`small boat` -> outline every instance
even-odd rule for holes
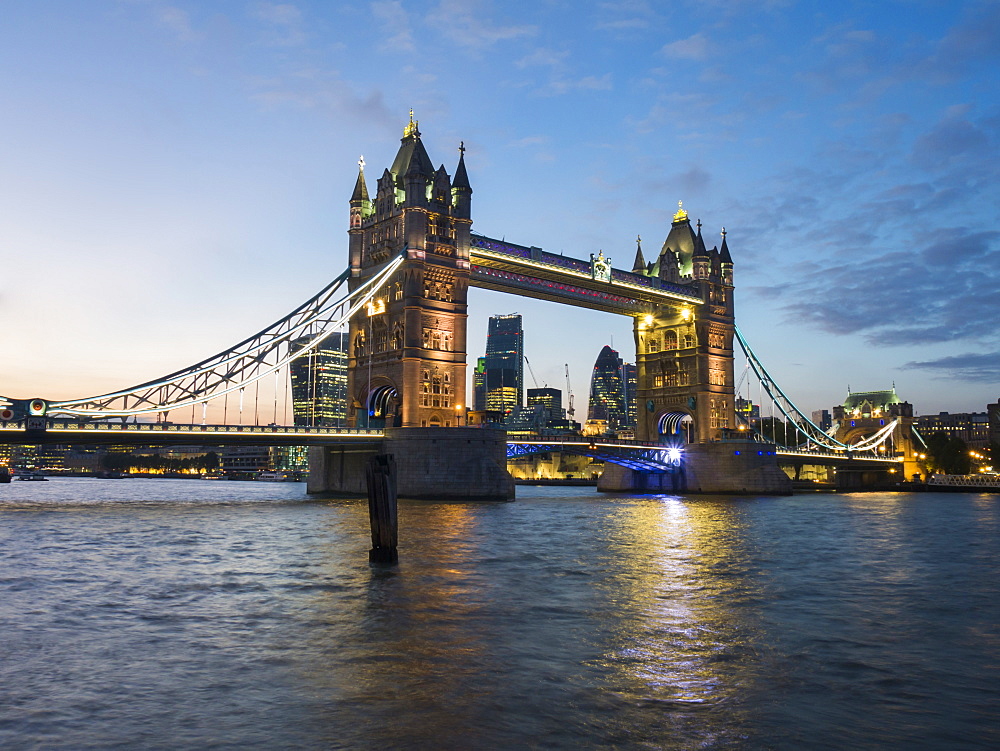
[[[33,472],[20,473],[16,476],[19,481],[47,481],[47,479],[40,471],[35,471]]]
[[[289,480],[287,473],[275,471],[261,471],[256,475],[256,480],[261,481],[283,482]]]

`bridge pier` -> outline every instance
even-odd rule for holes
[[[315,447],[310,450],[307,492],[352,495],[366,495],[367,491],[365,471],[369,458],[377,454],[391,454],[396,461],[398,497],[429,500],[513,500],[515,492],[514,482],[506,468],[506,433],[502,430],[478,428],[387,428],[380,448],[367,450],[336,447]]]
[[[619,465],[607,464],[598,484],[598,491],[613,492],[682,493],[773,495],[787,495],[792,493],[792,480],[779,468],[774,445],[749,442],[714,442],[685,445],[678,473],[652,474],[631,470]]]

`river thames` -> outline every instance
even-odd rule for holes
[[[590,488],[519,488],[516,503],[468,504],[400,501],[400,565],[390,568],[370,567],[366,501],[310,499],[300,483],[55,479],[0,485],[0,745],[5,749],[385,749],[627,748],[660,749],[974,749],[1000,746],[1000,496],[969,494],[853,494],[742,498],[603,495]]]

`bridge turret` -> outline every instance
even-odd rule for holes
[[[662,246],[660,257],[662,268],[665,257],[669,262],[668,253],[674,253],[679,275],[683,277],[689,277],[693,273],[692,260],[696,247],[696,238],[691,226],[687,211],[683,209],[682,201],[678,201],[678,210],[674,215],[670,230]]]
[[[468,264],[470,249],[470,238],[472,222],[471,215],[471,196],[473,192],[468,176],[464,159],[465,148],[463,140],[459,147],[460,156],[452,186],[452,218],[454,226],[456,254],[461,264]]]
[[[720,260],[723,282],[731,288],[733,284],[733,261],[728,246],[726,236],[727,234],[724,226],[721,231],[722,241],[720,252]]]
[[[706,248],[701,232],[701,223],[699,219],[697,225],[698,231],[694,241],[694,248],[691,260],[692,264],[692,272],[694,280],[706,280],[710,277],[711,263],[711,257]]]
[[[460,156],[452,186],[452,197],[453,211],[455,218],[466,219],[471,219],[471,198],[472,190],[469,180],[464,160],[465,147],[462,141],[459,147]]]
[[[690,440],[701,443],[719,441],[726,431],[735,427],[735,405],[733,364],[734,316],[732,288],[732,261],[728,248],[707,250],[698,221],[696,234],[681,203],[656,262],[651,265],[649,273],[663,280],[686,286],[702,300],[702,304],[653,308],[648,316],[637,317],[635,327],[638,376],[637,401],[640,407],[637,434],[646,440],[677,439],[678,426],[694,421]]]
[[[364,174],[364,160],[363,156],[359,158],[359,172],[354,191],[350,200],[349,243],[350,266],[353,271],[361,269],[364,241],[363,222],[372,214],[372,206],[367,187]]]
[[[469,282],[470,189],[463,162],[454,185],[443,165],[435,170],[421,141],[412,110],[394,161],[379,180],[374,213],[361,222],[361,265],[352,282],[352,290],[376,273],[391,258],[405,251],[407,256],[394,276],[378,293],[372,304],[360,310],[351,320],[348,386],[350,402],[348,420],[350,426],[454,427],[459,411],[465,403],[466,305]]]
[[[641,243],[641,236],[637,236],[636,242],[637,246],[636,254],[632,269],[633,273],[641,274],[645,274],[647,270],[646,267],[646,263],[642,252]]]

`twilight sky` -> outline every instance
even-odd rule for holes
[[[980,411],[1000,396],[1000,169],[1000,2],[861,2],[701,0],[596,2],[471,0],[344,2],[97,0],[6,0],[0,20],[0,395],[65,399],[103,393],[163,375],[226,348],[283,316],[346,267],[348,203],[361,153],[368,164],[369,186],[394,157],[411,106],[432,160],[453,174],[462,140],[473,194],[473,231],[582,258],[602,248],[617,267],[631,268],[637,234],[650,261],[658,252],[680,199],[712,246],[725,225],[735,265],[737,322],[773,376],[804,411],[840,404],[848,392],[895,387],[920,413]],[[634,359],[630,319],[472,289],[470,296],[469,364],[484,350],[487,316],[518,311],[525,317],[526,351],[540,383],[564,389],[563,363],[569,363],[578,404],[584,403],[591,367],[604,343]]]

